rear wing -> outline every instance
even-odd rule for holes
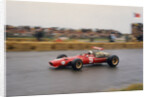
[[[94,46],[91,48],[98,50],[105,50],[103,48]]]

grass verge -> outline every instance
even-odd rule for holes
[[[139,90],[143,90],[143,84],[141,83],[136,83],[138,84],[133,84],[128,86],[128,87],[120,89],[113,89],[109,91],[126,91]]]

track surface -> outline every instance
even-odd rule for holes
[[[82,52],[83,51],[61,51],[39,52],[8,52],[6,53],[7,57],[6,62],[7,62],[6,75],[7,75],[6,80],[7,96],[17,96],[38,95],[58,94],[63,93],[72,93],[91,92],[110,91],[108,90],[122,88],[129,85],[133,83],[143,83],[143,50],[141,49],[125,49],[123,50],[104,50],[106,51],[119,56],[120,60],[120,62],[117,68],[110,68],[106,63],[102,64],[94,65],[87,65],[83,67],[82,71],[73,71],[71,67],[54,69],[48,65],[48,61],[54,59],[58,55],[64,53],[70,56],[76,55]]]

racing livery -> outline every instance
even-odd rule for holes
[[[75,56],[69,57],[66,56],[68,55],[62,54],[57,57],[58,58],[50,61],[49,60],[49,64],[54,67],[66,66],[71,65],[74,70],[81,70],[83,66],[83,64],[89,64],[102,63],[107,62],[110,67],[116,67],[118,65],[119,61],[119,57],[116,55],[110,55],[109,53],[101,51],[103,50],[103,48],[97,47],[91,47],[95,50],[91,50],[86,53]]]

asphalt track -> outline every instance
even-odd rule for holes
[[[6,81],[6,92],[7,96],[17,96],[38,95],[60,94],[63,93],[74,93],[93,92],[97,92],[108,91],[112,89],[117,89],[122,88],[134,83],[143,83],[143,49],[126,49],[122,50],[104,50],[106,51],[119,56],[120,60],[120,62],[117,68],[110,68],[106,63],[102,64],[92,65],[87,65],[83,67],[82,71],[73,71],[71,67],[54,69],[54,68],[49,66],[48,63],[49,60],[55,59],[57,55],[64,53],[68,55],[69,56],[73,56],[78,54],[82,52],[83,51],[60,51],[38,52],[7,52],[6,55],[6,65],[7,63],[6,72],[6,76],[7,74]]]

